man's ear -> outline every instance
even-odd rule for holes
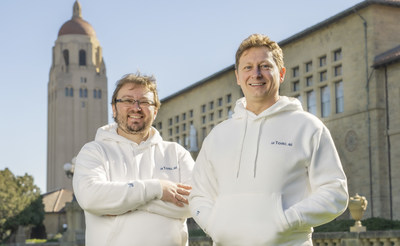
[[[117,117],[116,116],[116,105],[114,104],[112,104],[113,118]]]
[[[235,69],[235,73],[236,79],[237,84],[240,86],[239,77],[238,78],[238,73],[237,69]]]
[[[280,72],[280,82],[281,84],[284,80],[285,75],[286,71],[286,68],[284,67],[283,66]]]
[[[153,122],[155,120],[158,113],[158,109],[154,109],[154,111]]]

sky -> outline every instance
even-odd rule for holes
[[[115,82],[125,74],[138,71],[156,77],[160,99],[164,98],[197,82],[233,64],[236,50],[242,40],[254,33],[262,33],[279,42],[358,4],[362,0],[282,0],[278,1],[264,0],[203,0],[199,1],[183,0],[79,0],[82,8],[82,17],[92,25],[103,50],[103,56],[107,71],[109,99],[115,87]],[[0,170],[8,168],[19,177],[26,173],[33,176],[35,184],[40,188],[42,193],[46,192],[47,140],[47,89],[53,47],[57,38],[58,31],[65,22],[71,19],[74,0],[0,0],[0,103],[3,114],[0,124]],[[109,122],[111,122],[111,108],[109,108]]]

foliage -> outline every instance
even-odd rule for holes
[[[48,241],[45,239],[28,239],[24,241],[26,242],[24,243],[33,244],[40,243],[44,243]]]
[[[386,219],[380,218],[369,218],[361,221],[362,225],[366,227],[368,232],[369,231],[373,231],[394,230],[399,230],[400,228],[400,221]],[[315,233],[316,232],[340,232],[349,231],[351,226],[354,226],[355,221],[353,220],[334,220],[324,225],[322,225],[314,228]]]
[[[44,219],[44,208],[40,194],[40,190],[34,183],[33,177],[27,174],[23,176],[14,176],[12,172],[7,168],[4,170],[0,171],[0,242],[5,242],[12,233],[17,232],[18,226],[35,225],[41,225]]]

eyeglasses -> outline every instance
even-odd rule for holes
[[[156,104],[152,101],[148,100],[143,100],[125,99],[117,99],[116,98],[115,103],[120,103],[124,106],[129,107],[129,106],[133,106],[137,103],[139,108],[143,107],[147,108],[148,107],[153,106]]]

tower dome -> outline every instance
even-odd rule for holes
[[[94,37],[96,36],[95,32],[92,26],[86,21],[82,18],[81,10],[81,6],[79,2],[76,0],[73,7],[73,15],[71,19],[63,24],[58,33],[58,36],[66,35],[71,34],[76,34],[85,35],[89,36]]]

